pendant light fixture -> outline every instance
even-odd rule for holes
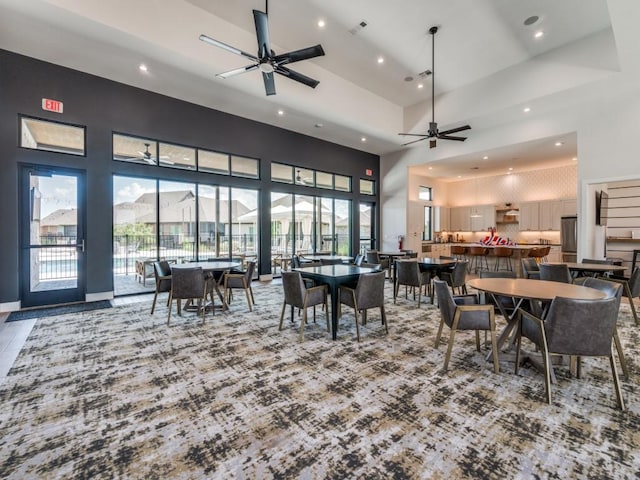
[[[473,209],[470,216],[472,218],[480,218],[484,216],[479,212],[477,208],[478,198],[478,181],[476,176],[475,181],[475,200]]]

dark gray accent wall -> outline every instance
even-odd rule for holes
[[[0,227],[0,263],[3,267],[0,276],[0,303],[19,301],[19,266],[18,165],[23,164],[39,164],[80,169],[86,171],[87,193],[87,293],[113,290],[112,267],[112,175],[117,174],[224,185],[259,190],[262,213],[261,234],[266,235],[270,230],[268,216],[271,189],[276,185],[269,182],[271,161],[352,176],[354,193],[324,192],[333,196],[353,200],[352,251],[357,250],[358,224],[357,206],[360,201],[372,201],[379,205],[379,197],[359,196],[359,178],[371,178],[379,185],[379,157],[363,152],[222,112],[6,51],[0,51],[0,196]],[[112,132],[118,132],[261,159],[261,180],[234,178],[112,161]],[[87,130],[87,156],[83,157],[18,148],[18,118],[20,114],[46,119],[85,126]],[[64,114],[42,111],[41,98],[50,98],[64,102]],[[269,243],[263,236],[260,254],[260,273],[269,272]],[[317,194],[317,190],[302,186],[285,186],[279,184],[276,189],[308,194]],[[372,169],[372,177],[364,177],[365,169]],[[213,80],[210,88],[217,88]]]

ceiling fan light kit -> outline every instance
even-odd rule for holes
[[[465,141],[467,137],[455,136],[451,134],[471,129],[469,125],[458,127],[444,131],[439,131],[435,119],[435,35],[438,30],[438,26],[434,26],[429,29],[429,32],[432,36],[432,66],[431,70],[426,70],[420,74],[426,76],[430,74],[432,77],[432,90],[431,94],[432,108],[432,119],[429,125],[429,129],[427,134],[398,133],[402,136],[407,136],[422,137],[404,144],[403,146],[409,145],[429,138],[429,148],[436,148],[436,139],[460,141]]]
[[[277,55],[271,48],[270,43],[268,25],[268,0],[265,6],[265,12],[253,10],[258,49],[257,55],[253,55],[214,39],[204,34],[199,35],[200,40],[207,43],[248,59],[254,63],[244,67],[217,74],[216,76],[223,79],[259,69],[262,74],[266,95],[276,95],[274,73],[281,75],[315,89],[320,82],[290,69],[284,65],[325,55],[321,44]]]

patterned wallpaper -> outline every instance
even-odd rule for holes
[[[485,205],[493,204],[497,207],[504,207],[505,203],[511,202],[515,208],[522,202],[573,198],[577,198],[577,165],[522,172],[517,172],[510,175],[493,176],[447,183],[448,206]]]

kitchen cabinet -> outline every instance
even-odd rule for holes
[[[487,230],[491,227],[495,227],[496,223],[496,218],[495,207],[492,205],[483,205],[475,207],[471,207],[472,211],[476,212],[481,216],[475,217],[471,217],[471,231],[483,231]]]
[[[525,202],[520,205],[520,214],[519,231],[536,231],[540,230],[539,217],[539,202]]]
[[[434,208],[434,232],[446,232],[450,231],[450,207],[436,206]]]
[[[471,231],[471,207],[451,207],[450,210],[450,227],[451,231]]]
[[[539,230],[542,231],[551,230],[560,231],[560,222],[562,214],[562,200],[551,200],[549,201],[545,201],[539,202]]]
[[[561,201],[561,216],[572,216],[577,215],[577,199],[566,199]]]

